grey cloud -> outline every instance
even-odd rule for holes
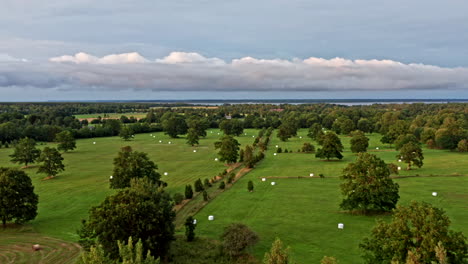
[[[468,87],[468,68],[449,68],[420,64],[406,64],[389,60],[349,60],[341,58],[330,59],[314,58],[286,60],[276,59],[267,60],[247,57],[226,61],[216,58],[208,58],[196,53],[174,52],[163,58],[154,60],[143,57],[137,53],[113,54],[102,57],[82,53],[72,56],[63,56],[51,58],[49,62],[40,63],[8,62],[0,63],[0,87],[33,87],[45,89],[57,88],[67,90],[78,89],[88,91],[117,91],[131,89],[142,91],[207,91],[211,92],[252,91],[299,92],[326,91],[339,92],[362,91],[393,91],[447,89],[452,90],[461,89],[466,91]]]

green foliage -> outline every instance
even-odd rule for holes
[[[206,134],[206,129],[208,129],[209,125],[208,121],[204,118],[197,116],[190,116],[186,121],[189,129],[189,134],[191,133],[195,135],[199,138],[202,137],[206,137],[207,133]],[[190,132],[191,128],[192,132]]]
[[[249,180],[247,188],[249,192],[252,192],[254,189],[254,185],[252,181],[250,180]]]
[[[197,130],[193,128],[189,128],[188,130],[187,139],[187,144],[192,146],[200,144],[199,143],[199,137],[198,132]]]
[[[212,185],[208,179],[205,179],[204,182],[204,188],[206,189],[212,186]]]
[[[334,122],[332,128],[336,133],[341,134],[347,135],[351,133],[355,128],[354,122],[348,118],[346,117],[340,117]]]
[[[224,191],[225,187],[225,182],[223,181],[221,181],[218,188],[221,189],[223,189]]]
[[[146,257],[144,257],[143,252],[143,244],[140,239],[134,246],[133,242],[132,237],[129,237],[127,245],[118,240],[117,242],[119,250],[119,261],[113,260],[108,257],[103,249],[102,245],[92,246],[89,251],[82,252],[80,262],[82,264],[147,264],[158,264],[160,263],[159,259],[155,259],[148,250]]]
[[[247,227],[246,225],[238,223],[233,223],[226,227],[221,237],[223,249],[225,253],[234,258],[238,257],[242,254],[245,249],[255,244],[259,241],[258,235]]]
[[[310,144],[312,143],[305,142],[302,147],[302,152],[311,153],[315,151],[315,149],[314,145]]]
[[[166,192],[151,180],[143,178],[132,179],[131,188],[126,188],[113,195],[109,196],[99,205],[90,209],[89,214],[89,220],[85,222],[86,230],[93,230],[93,237],[97,238],[97,243],[102,244],[104,251],[113,259],[119,258],[117,241],[125,240],[130,237],[141,239],[144,250],[152,249],[152,255],[156,257],[163,256],[168,252],[170,243],[174,238],[174,224],[175,214],[172,200]]]
[[[32,220],[36,217],[37,213],[38,195],[34,193],[34,186],[32,185],[30,177],[24,172],[17,169],[7,168],[0,167],[0,218],[4,227],[5,227],[7,222],[13,220],[17,223],[23,223],[27,221]]]
[[[345,168],[341,177],[343,182],[340,186],[342,193],[345,197],[340,205],[341,208],[348,210],[377,211],[390,211],[395,208],[399,198],[398,190],[400,185],[394,183],[390,177],[390,171],[386,163],[375,155],[367,153],[359,153],[356,162],[350,164]]]
[[[118,154],[113,163],[114,165],[112,179],[110,179],[110,187],[114,189],[124,188],[130,186],[130,182],[132,178],[142,178],[146,177],[152,181],[157,184],[162,184],[161,180],[160,182],[161,175],[156,171],[158,168],[156,164],[148,158],[147,154],[143,152],[133,151],[130,145],[122,148]]]
[[[253,149],[254,148],[249,145],[247,145],[243,154],[243,160],[247,167],[249,168],[253,168],[255,164],[256,161],[254,156]]]
[[[119,137],[120,137],[126,141],[127,141],[131,139],[134,132],[133,131],[130,127],[126,126],[123,126],[119,133]]]
[[[163,131],[172,138],[177,138],[179,134],[180,135],[188,133],[187,132],[187,125],[184,118],[176,113],[170,112],[166,112],[162,117],[162,123]]]
[[[343,157],[344,156],[340,153],[343,151],[343,146],[340,139],[339,138],[336,134],[332,132],[327,132],[323,137],[322,148],[319,148],[317,152],[316,153],[316,157],[319,158],[325,158],[328,160],[331,158],[335,158],[342,159]]]
[[[401,135],[396,139],[394,143],[395,143],[395,148],[396,150],[400,150],[404,145],[411,142],[415,144],[419,145],[419,142],[416,137],[412,134],[407,134],[405,135]]]
[[[464,139],[463,140],[459,140],[461,141],[457,144],[457,150],[460,152],[468,152],[468,140]]]
[[[57,150],[62,151],[66,152],[70,150],[72,150],[76,148],[76,141],[73,135],[70,131],[65,130],[61,132],[55,135],[55,141],[58,142]]]
[[[9,156],[12,157],[11,162],[15,163],[24,164],[25,164],[26,167],[29,163],[34,163],[39,157],[41,152],[40,150],[36,148],[36,143],[34,139],[26,138],[22,138],[16,145],[14,149],[14,153]]]
[[[278,147],[276,151],[276,153],[282,153],[282,148],[280,147]]]
[[[411,170],[411,166],[414,165],[420,167],[418,168],[422,167],[424,158],[421,147],[417,144],[412,142],[409,142],[401,147],[399,155],[395,156],[399,159],[408,164],[407,170]]]
[[[184,225],[185,227],[185,233],[187,241],[190,242],[194,240],[195,238],[195,231],[196,225],[192,216],[188,216],[186,220]]]
[[[307,136],[311,138],[313,140],[317,140],[317,138],[323,135],[322,126],[318,123],[314,123],[309,129]]]
[[[450,221],[443,210],[426,203],[419,203],[414,201],[408,206],[398,206],[390,223],[380,220],[373,229],[370,237],[365,239],[359,246],[365,251],[364,258],[367,263],[389,263],[392,261],[403,263],[407,260],[408,251],[417,252],[420,263],[429,263],[438,261],[435,248],[443,246],[446,251],[447,257],[450,263],[464,263],[464,259],[468,256],[468,246],[466,243],[466,237],[460,232],[449,231]]]
[[[214,143],[215,147],[215,149],[219,149],[218,156],[220,157],[219,160],[223,162],[231,163],[235,163],[237,161],[239,153],[239,147],[240,145],[238,141],[233,137],[229,135],[228,135],[221,137],[221,141],[218,141]]]
[[[371,121],[365,118],[361,118],[358,122],[357,125],[357,129],[364,132],[365,133],[372,133],[373,131],[373,126]]]
[[[185,199],[191,199],[193,196],[193,190],[191,185],[189,184],[190,185],[186,185],[185,190]]]
[[[174,201],[177,205],[181,204],[184,199],[184,195],[180,193],[176,193],[173,195],[173,199]]]
[[[209,199],[209,198],[208,194],[206,190],[203,190],[202,195],[203,195],[203,199],[204,201],[208,201]]]
[[[276,238],[274,242],[272,244],[270,251],[265,253],[263,261],[263,264],[286,264],[290,263],[289,258],[289,246],[288,248],[284,248],[282,241],[278,238]]]
[[[201,180],[202,179],[197,179],[194,184],[195,190],[195,192],[200,192],[204,190],[203,184]]]
[[[351,150],[353,153],[366,152],[369,145],[369,138],[366,137],[362,131],[357,130],[352,133],[352,137],[350,141],[351,146]]]
[[[239,162],[243,162],[244,160],[244,150],[242,149],[240,149],[239,154]]]
[[[45,147],[42,152],[38,160],[39,162],[43,162],[44,163],[39,166],[37,173],[43,173],[49,176],[55,177],[57,174],[65,169],[63,162],[63,158],[62,156],[57,149],[53,148]]]
[[[243,122],[239,120],[235,119],[227,120],[227,119],[220,122],[219,127],[224,133],[226,135],[231,135],[240,136],[243,132]]]

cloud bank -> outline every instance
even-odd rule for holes
[[[449,68],[420,64],[406,64],[390,60],[350,60],[342,58],[325,59],[312,57],[305,59],[284,60],[280,59],[259,59],[251,57],[245,57],[228,61],[217,58],[209,58],[197,53],[173,52],[163,58],[150,60],[135,52],[131,53],[115,54],[99,57],[81,52],[76,54],[50,58],[47,62],[37,63],[20,61],[10,59],[0,60],[0,87],[22,87],[47,89],[116,91],[128,89],[158,91],[245,91],[265,91],[298,92],[330,91],[334,92],[347,91],[386,91],[462,89],[468,89],[468,68]]]

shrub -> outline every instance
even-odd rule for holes
[[[185,198],[187,199],[191,199],[193,196],[193,190],[191,185],[186,185],[185,192]]]
[[[254,190],[254,185],[252,181],[250,180],[248,183],[248,191],[251,192]]]
[[[197,179],[199,180],[196,180],[194,184],[195,190],[195,192],[200,192],[204,190],[204,189],[201,179]]]
[[[173,199],[174,201],[177,205],[181,204],[181,203],[184,199],[184,195],[180,193],[176,193],[173,195]]]
[[[225,182],[223,181],[221,181],[218,188],[221,189],[225,189]]]

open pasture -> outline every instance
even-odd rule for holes
[[[306,130],[301,130],[297,136],[284,143],[273,136],[265,159],[251,172],[243,177],[235,186],[202,209],[196,216],[198,220],[197,234],[214,238],[219,238],[225,226],[233,222],[242,222],[258,233],[262,240],[253,248],[253,254],[261,259],[270,246],[275,237],[281,238],[285,244],[291,246],[292,257],[299,263],[318,263],[323,256],[335,256],[342,263],[361,263],[361,252],[358,246],[362,238],[369,235],[377,217],[389,220],[391,216],[372,216],[354,215],[343,212],[339,207],[342,198],[339,187],[341,171],[348,163],[355,160],[355,155],[349,151],[349,137],[341,137],[345,149],[343,161],[323,161],[315,158],[314,154],[294,153],[282,153],[274,156],[275,145],[297,152],[304,142],[310,142]],[[467,203],[468,199],[468,155],[463,153],[424,149],[425,158],[423,167],[408,171],[404,170],[405,166],[396,160],[397,151],[379,142],[380,134],[369,135],[371,140],[369,151],[389,162],[401,165],[400,176],[409,176],[420,175],[420,177],[408,177],[395,179],[400,186],[400,204],[408,204],[411,200],[426,201],[444,209],[452,221],[452,228],[467,234],[468,228],[465,224],[468,217]],[[248,180],[254,181],[255,190],[251,193],[246,190]],[[344,230],[337,229],[337,223],[344,223]],[[214,215],[215,221],[208,221],[208,215]],[[430,194],[434,191],[440,193],[436,198]],[[324,180],[318,177],[319,172],[325,175]],[[263,176],[267,178],[266,182],[260,181]],[[292,177],[288,179],[267,177]],[[315,177],[309,177],[310,173],[314,173]],[[456,173],[465,176],[453,176]],[[277,185],[271,186],[273,180]]]
[[[25,170],[32,179],[36,192],[39,196],[38,215],[35,220],[30,223],[34,230],[45,235],[73,241],[78,239],[76,232],[80,225],[80,219],[87,219],[89,207],[99,204],[108,195],[115,192],[109,188],[109,178],[112,173],[113,161],[121,147],[129,145],[135,150],[148,153],[149,158],[157,164],[163,180],[168,183],[167,191],[172,194],[178,192],[183,193],[186,184],[193,184],[195,180],[213,177],[226,168],[223,163],[214,161],[217,152],[214,148],[214,143],[223,134],[216,130],[209,130],[206,139],[201,139],[199,146],[194,147],[187,145],[184,137],[172,139],[162,133],[137,134],[133,140],[125,141],[118,137],[95,138],[77,140],[77,148],[73,151],[63,154],[65,167],[65,171],[59,174],[56,178],[49,180],[43,180],[45,175],[36,174],[37,167],[33,166]],[[0,148],[0,166],[21,167],[20,165],[11,163],[9,155],[13,152],[12,148]],[[257,130],[246,130],[247,135],[243,135],[237,139],[242,144],[251,144],[255,138],[251,136],[257,134]],[[164,176],[164,172],[168,172],[168,176]]]

